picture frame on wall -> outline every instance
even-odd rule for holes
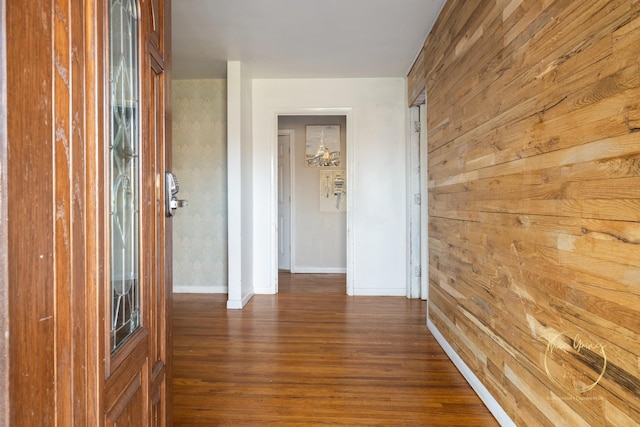
[[[314,167],[340,167],[341,163],[341,148],[340,125],[306,125],[305,166]]]
[[[320,185],[319,198],[320,212],[346,212],[346,196],[345,169],[320,169]]]

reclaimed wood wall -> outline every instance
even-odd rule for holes
[[[449,0],[426,41],[421,58],[409,75],[409,100],[415,101],[426,86],[428,142],[430,321],[442,334],[517,425],[625,426],[640,423],[640,131],[640,0]]]

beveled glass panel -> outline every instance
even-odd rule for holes
[[[138,12],[135,0],[110,0],[109,15],[110,85],[110,190],[110,223],[111,331],[111,350],[115,351],[140,325],[140,236],[139,232],[140,210],[140,158],[139,93],[138,36]]]

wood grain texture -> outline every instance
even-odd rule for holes
[[[8,283],[8,251],[7,190],[7,110],[6,97],[2,96],[0,100],[0,425],[9,425],[9,419],[9,330]],[[6,38],[5,23],[6,9],[5,0],[0,0],[0,41],[0,93],[6,93]]]
[[[345,275],[313,275],[280,273],[279,294],[274,296],[255,296],[242,311],[226,310],[226,295],[199,295],[179,294],[174,297],[174,418],[175,426],[287,426],[291,425],[374,426],[487,426],[498,425],[428,331],[425,324],[425,302],[398,297],[350,297],[345,295]]]
[[[52,425],[55,421],[62,425],[87,424],[87,357],[85,215],[85,148],[85,41],[84,24],[85,12],[83,3],[54,0],[7,5],[6,30],[10,36],[7,45],[7,98],[8,169],[7,219],[10,223],[8,238],[8,272],[10,319],[9,364],[10,416],[7,425]]]
[[[160,297],[163,302],[163,317],[159,335],[163,342],[161,352],[165,362],[164,371],[160,381],[159,375],[152,375],[151,391],[152,395],[152,410],[151,423],[153,427],[172,426],[173,422],[172,406],[173,386],[173,363],[172,359],[173,347],[172,323],[173,313],[173,222],[164,220],[164,248],[165,262],[159,266],[162,270],[158,273],[163,275],[163,287]],[[161,33],[159,39],[159,48],[163,55],[164,61],[164,68],[162,80],[162,124],[164,142],[163,159],[163,165],[160,172],[173,170],[172,157],[172,106],[171,102],[172,62],[172,28],[171,24],[172,8],[172,0],[164,0],[157,3],[160,8],[159,12]],[[154,400],[158,397],[159,401]]]
[[[0,114],[0,243],[0,328],[2,332],[0,356],[0,425],[14,426],[85,425],[98,426],[117,421],[117,425],[140,425],[154,409],[154,425],[171,425],[169,410],[170,388],[165,384],[170,375],[168,318],[162,315],[170,309],[171,283],[164,280],[166,259],[162,252],[165,246],[162,181],[165,157],[171,146],[164,145],[166,81],[154,81],[156,92],[147,94],[158,108],[153,126],[144,125],[158,140],[156,151],[145,150],[145,154],[153,159],[144,162],[157,168],[158,173],[149,175],[151,201],[147,204],[155,219],[152,225],[160,237],[152,242],[156,253],[143,248],[152,261],[157,286],[152,297],[164,309],[153,322],[154,331],[163,331],[157,340],[153,337],[155,364],[144,363],[137,380],[117,378],[135,405],[123,410],[121,393],[104,388],[110,365],[108,303],[111,285],[108,281],[107,198],[108,179],[105,167],[108,145],[105,141],[109,120],[106,81],[108,74],[106,43],[107,1],[42,0],[8,4],[3,0],[0,4],[0,86],[2,90]],[[141,2],[147,12],[152,2],[158,8],[153,23],[157,30],[169,21],[164,1],[149,0]],[[157,46],[168,59],[169,33],[162,32]],[[141,351],[141,359],[147,358],[149,346],[145,343]],[[154,388],[152,402],[147,402],[152,379]],[[116,408],[105,400],[111,397],[122,406]],[[153,324],[149,318],[144,318],[145,326]]]
[[[425,101],[426,79],[426,70],[427,62],[425,58],[424,50],[421,50],[418,55],[407,77],[409,107],[423,104]]]
[[[430,280],[429,318],[518,425],[636,425],[640,420],[640,208],[640,64],[640,2],[625,0],[594,0],[575,2],[548,0],[449,0],[427,39],[422,52],[427,94]]]
[[[103,187],[105,172],[104,142],[106,121],[104,115],[105,101],[108,96],[103,79],[106,57],[99,52],[104,52],[104,37],[103,26],[106,21],[104,5],[94,1],[84,2],[85,12],[84,28],[86,36],[84,48],[85,62],[85,88],[84,93],[87,101],[85,105],[85,148],[86,186],[84,190],[86,227],[85,231],[86,269],[85,274],[86,280],[84,321],[86,325],[87,370],[85,389],[87,423],[101,424],[104,420],[105,406],[104,398],[105,354],[107,346],[104,338],[105,300],[107,296],[104,291],[107,273],[103,261],[108,251],[105,242],[105,228],[102,212],[106,211],[108,205]]]
[[[23,4],[7,3],[6,29],[9,40],[20,39],[7,44],[7,53],[8,155],[7,178],[10,183],[7,194],[9,227],[8,244],[10,250],[8,274],[9,278],[10,358],[10,397],[11,425],[47,425],[56,411],[54,397],[56,393],[55,334],[54,252],[55,248],[54,232],[55,202],[53,171],[54,142],[52,129],[54,117],[52,86],[53,57],[50,53],[53,47],[54,37],[51,25],[53,9],[51,1],[34,1]]]

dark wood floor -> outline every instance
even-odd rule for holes
[[[447,357],[425,326],[425,302],[401,297],[346,297],[344,275],[293,275],[281,273],[279,280],[279,294],[274,296],[256,295],[243,310],[226,311],[226,295],[178,294],[174,296],[174,420],[176,426],[492,426],[497,423]]]

